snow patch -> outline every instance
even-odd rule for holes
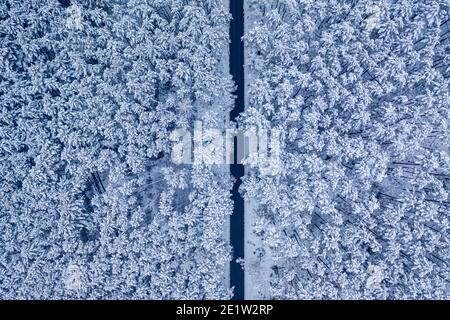
[[[69,264],[67,268],[64,275],[64,284],[67,290],[74,290],[76,291],[81,289],[82,282],[81,279],[81,270],[79,266],[73,264]]]
[[[75,4],[74,4],[67,8],[66,7],[66,12],[68,16],[66,20],[66,27],[70,29],[82,30],[81,15],[81,10],[79,6]]]
[[[369,265],[367,272],[368,272],[368,277],[366,283],[366,287],[373,290],[375,289],[379,289],[380,287],[381,282],[384,278],[383,271],[381,267],[376,265]]]

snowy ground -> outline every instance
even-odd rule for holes
[[[228,75],[229,73],[229,45],[227,45],[227,50],[225,50],[222,59],[222,66],[224,75]],[[230,243],[230,219],[229,215],[226,219],[226,222],[224,228],[224,236],[227,243]],[[228,287],[230,286],[230,268],[228,263],[225,271],[224,278],[225,286]],[[227,12],[229,11],[229,0],[222,0]],[[224,166],[224,170],[228,171],[229,173],[230,169],[228,164],[227,166]],[[227,124],[228,126],[229,119],[227,119]]]

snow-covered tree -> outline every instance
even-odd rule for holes
[[[252,169],[245,179],[243,190],[246,197],[256,203],[254,232],[272,252],[273,272],[271,279],[271,297],[294,299],[440,299],[449,298],[450,254],[449,223],[450,158],[449,55],[450,8],[448,1],[419,1],[411,0],[391,1],[349,0],[300,1],[276,0],[267,2],[251,1],[248,16],[252,24],[245,37],[249,78],[249,103],[240,120],[242,126],[280,129],[282,133],[281,170],[277,176],[265,176]]]
[[[227,175],[209,167],[203,170],[173,165],[170,160],[171,141],[170,134],[175,128],[191,128],[195,119],[223,122],[231,106],[232,81],[222,68],[223,55],[228,41],[228,15],[221,1],[173,0],[90,1],[68,0],[10,1],[0,1],[0,171],[0,297],[5,298],[150,298],[161,299],[228,298],[231,293],[224,280],[230,249],[225,241],[223,224],[230,211],[229,195],[230,183]]]

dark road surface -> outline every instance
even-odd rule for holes
[[[234,203],[233,213],[230,220],[230,241],[233,248],[233,259],[230,264],[230,283],[234,290],[234,300],[239,300],[244,299],[244,272],[241,267],[236,261],[237,258],[244,258],[244,201],[238,191],[244,172],[244,166],[240,164],[230,164],[231,175],[236,179],[232,191],[232,199]],[[243,43],[241,40],[244,30],[244,23],[243,0],[230,0],[230,12],[233,18],[230,25],[230,72],[234,80],[237,87],[235,93],[236,97],[234,109],[230,112],[230,121],[235,120],[244,109],[244,52]],[[234,163],[236,163],[236,142],[235,145],[235,159]]]

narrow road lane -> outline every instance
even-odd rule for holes
[[[232,199],[234,203],[233,213],[230,219],[230,241],[233,248],[233,259],[230,265],[230,284],[234,289],[234,299],[239,300],[244,299],[244,272],[241,267],[236,261],[237,258],[244,258],[244,201],[238,190],[241,183],[241,179],[244,175],[244,166],[236,163],[237,146],[235,141],[234,147],[235,163],[230,165],[231,174],[236,180],[233,186],[232,193]],[[242,39],[244,28],[244,23],[243,0],[230,0],[230,12],[233,18],[230,25],[230,72],[234,80],[237,87],[235,93],[236,97],[234,109],[230,112],[230,120],[234,121],[244,109],[244,51]]]

